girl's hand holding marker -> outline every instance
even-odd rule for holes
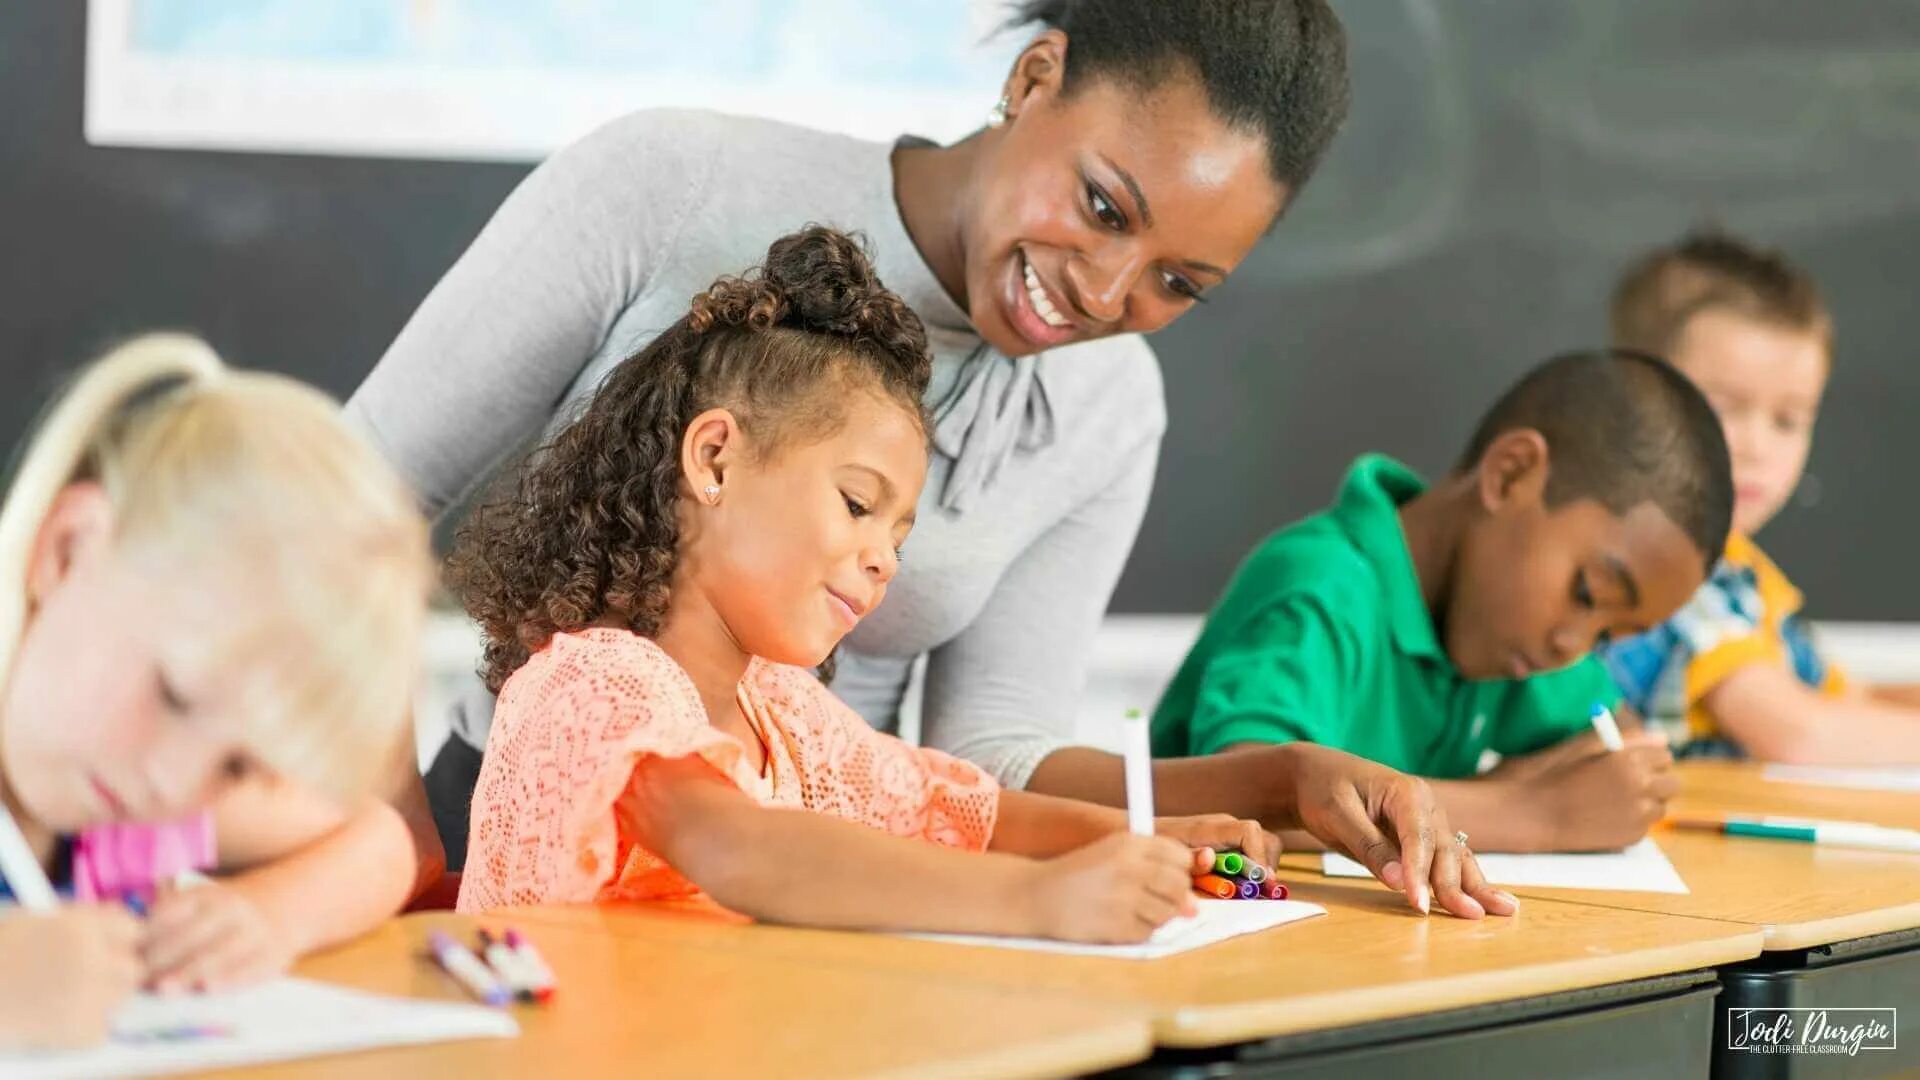
[[[1128,710],[1121,727],[1130,831],[1137,835],[1157,835],[1186,843],[1191,849],[1189,872],[1193,890],[1219,898],[1286,898],[1287,888],[1273,879],[1272,867],[1280,852],[1280,840],[1257,823],[1225,815],[1208,815],[1154,819],[1148,724],[1140,710]],[[1193,914],[1191,898],[1180,905],[1180,915]]]

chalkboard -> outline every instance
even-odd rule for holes
[[[1658,3],[1515,0],[1335,0],[1352,38],[1355,109],[1329,161],[1273,236],[1202,311],[1156,337],[1172,414],[1154,503],[1115,602],[1119,611],[1195,611],[1209,605],[1240,556],[1269,530],[1325,504],[1353,455],[1383,449],[1433,473],[1449,465],[1482,408],[1533,360],[1604,337],[1603,301],[1613,275],[1636,251],[1708,218],[1791,250],[1820,277],[1838,319],[1833,386],[1802,497],[1762,538],[1827,618],[1920,618],[1920,579],[1906,573],[1920,515],[1903,490],[1909,466],[1920,461],[1920,376],[1903,329],[1913,305],[1910,264],[1920,231],[1920,6],[1879,0],[1674,0]],[[0,440],[12,443],[60,375],[114,337],[157,325],[197,329],[230,355],[297,374],[341,396],[352,391],[418,302],[526,170],[519,166],[89,148],[80,137],[84,5],[70,0],[15,0],[0,8],[0,302]]]
[[[1355,107],[1328,161],[1266,245],[1243,265],[1209,308],[1157,336],[1172,414],[1155,501],[1118,598],[1129,610],[1188,610],[1208,604],[1241,555],[1272,528],[1327,503],[1350,458],[1370,448],[1393,453],[1433,474],[1452,464],[1480,413],[1526,366],[1559,350],[1605,340],[1605,298],[1615,275],[1638,251],[1709,219],[1789,250],[1821,280],[1837,319],[1836,369],[1801,498],[1761,538],[1825,618],[1920,619],[1920,584],[1908,546],[1920,519],[1904,485],[1920,456],[1920,367],[1913,354],[1914,258],[1920,231],[1920,5],[1859,0],[1816,3],[1686,0],[1652,3],[1516,0],[1334,0],[1351,38]]]

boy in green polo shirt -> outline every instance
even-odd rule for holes
[[[1699,588],[1725,543],[1733,497],[1728,452],[1715,414],[1692,384],[1663,361],[1619,351],[1558,356],[1530,372],[1484,417],[1456,471],[1431,489],[1412,471],[1385,456],[1364,456],[1351,469],[1333,508],[1276,532],[1244,561],[1154,713],[1154,752],[1162,756],[1207,754],[1252,744],[1310,740],[1430,778],[1450,816],[1480,850],[1582,850],[1620,847],[1643,836],[1675,789],[1669,752],[1657,735],[1635,733],[1624,752],[1607,753],[1590,732],[1590,708],[1619,698],[1601,663],[1587,656],[1598,638],[1636,633],[1662,622]],[[1475,776],[1487,750],[1504,758],[1492,772]]]

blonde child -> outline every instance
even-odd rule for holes
[[[914,313],[878,282],[861,250],[847,236],[816,227],[775,242],[759,276],[722,280],[693,301],[690,313],[612,374],[577,420],[529,462],[514,489],[477,512],[457,544],[452,577],[487,636],[485,677],[501,694],[472,808],[471,846],[458,906],[470,912],[511,904],[698,898],[758,918],[813,926],[1037,935],[1097,942],[1137,941],[1192,905],[1191,876],[1217,845],[1238,845],[1269,866],[1278,843],[1256,824],[1224,816],[1159,819],[1159,837],[1130,836],[1122,811],[1002,789],[978,767],[873,731],[810,672],[884,595],[897,567],[928,467],[921,399],[931,369],[924,332]]]
[[[0,1043],[63,1044],[98,1040],[114,1003],[136,986],[213,989],[279,971],[301,953],[357,933],[397,910],[416,876],[407,830],[394,811],[366,797],[377,775],[407,766],[405,727],[430,568],[424,528],[408,494],[373,452],[348,434],[325,396],[281,377],[230,371],[197,339],[155,334],[121,347],[87,370],[57,402],[21,457],[0,525],[0,739],[0,800],[47,874],[77,900],[50,913],[0,914]],[[163,883],[193,868],[214,872],[212,884],[176,890]],[[151,909],[142,921],[120,904],[130,897]]]
[[[1616,344],[1664,355],[1698,384],[1722,420],[1731,453],[1736,495],[1732,533],[1722,562],[1690,603],[1662,626],[1604,649],[1608,667],[1637,709],[1667,730],[1676,747],[1695,754],[1732,752],[1774,761],[1835,764],[1920,764],[1920,710],[1900,703],[1898,690],[1852,685],[1838,667],[1820,655],[1801,616],[1802,595],[1751,540],[1787,504],[1801,480],[1832,360],[1832,319],[1811,276],[1779,254],[1720,232],[1698,232],[1642,257],[1617,285],[1610,314]]]

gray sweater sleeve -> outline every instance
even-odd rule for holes
[[[617,121],[547,160],[512,193],[453,268],[441,279],[346,406],[348,418],[371,437],[416,491],[429,513],[437,516],[546,425],[589,360],[604,346],[618,316],[644,288],[673,239],[702,176],[670,114],[642,113]]]
[[[981,613],[957,637],[930,652],[924,685],[923,742],[977,763],[1010,787],[1024,787],[1035,767],[1047,756],[1073,741],[1076,702],[1084,686],[1090,649],[1144,516],[1154,480],[1162,429],[1158,425],[1124,457],[1117,477],[1042,534],[1006,570]]]

